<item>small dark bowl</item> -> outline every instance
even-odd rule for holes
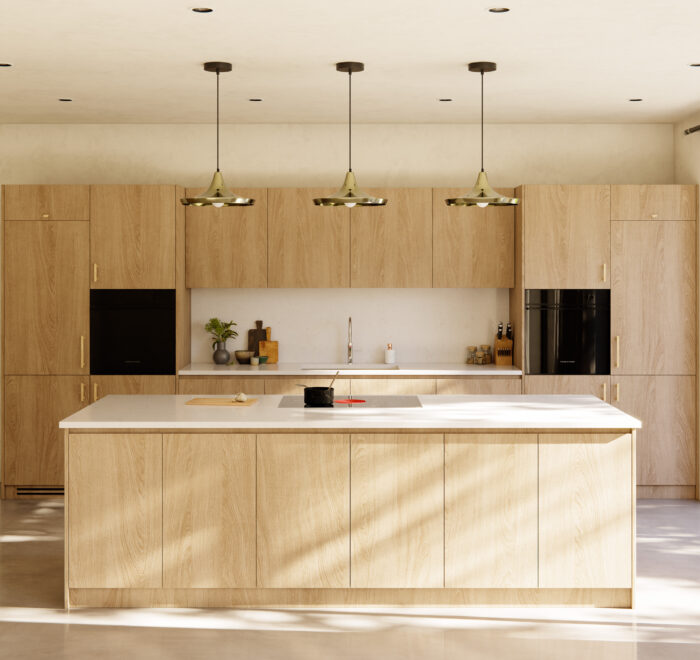
[[[304,387],[304,403],[306,407],[333,407],[334,397],[334,388],[326,387]]]

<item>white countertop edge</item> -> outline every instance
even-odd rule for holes
[[[398,369],[386,369],[382,368],[372,369],[370,364],[365,368],[344,368],[340,365],[329,368],[313,368],[313,363],[291,363],[282,363],[271,365],[217,365],[210,363],[191,363],[178,371],[178,376],[243,376],[247,377],[266,376],[332,376],[339,368],[341,376],[374,376],[395,377],[418,376],[479,376],[483,377],[500,376],[522,377],[522,370],[514,366],[480,365],[470,365],[458,363],[397,363]]]

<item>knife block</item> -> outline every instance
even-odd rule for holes
[[[493,361],[495,365],[505,366],[513,364],[513,340],[505,338],[500,339],[496,336],[494,340],[493,357]]]

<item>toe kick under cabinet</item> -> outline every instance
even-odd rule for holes
[[[466,605],[569,604],[628,607],[633,603],[634,432],[434,432],[216,431],[140,432],[136,429],[113,431],[73,429],[67,432],[66,606],[183,606]]]

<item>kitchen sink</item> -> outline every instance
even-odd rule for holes
[[[308,365],[304,365],[300,368],[304,371],[330,371],[367,370],[399,370],[399,366],[394,364],[374,363],[370,363],[366,364],[330,364]]]

